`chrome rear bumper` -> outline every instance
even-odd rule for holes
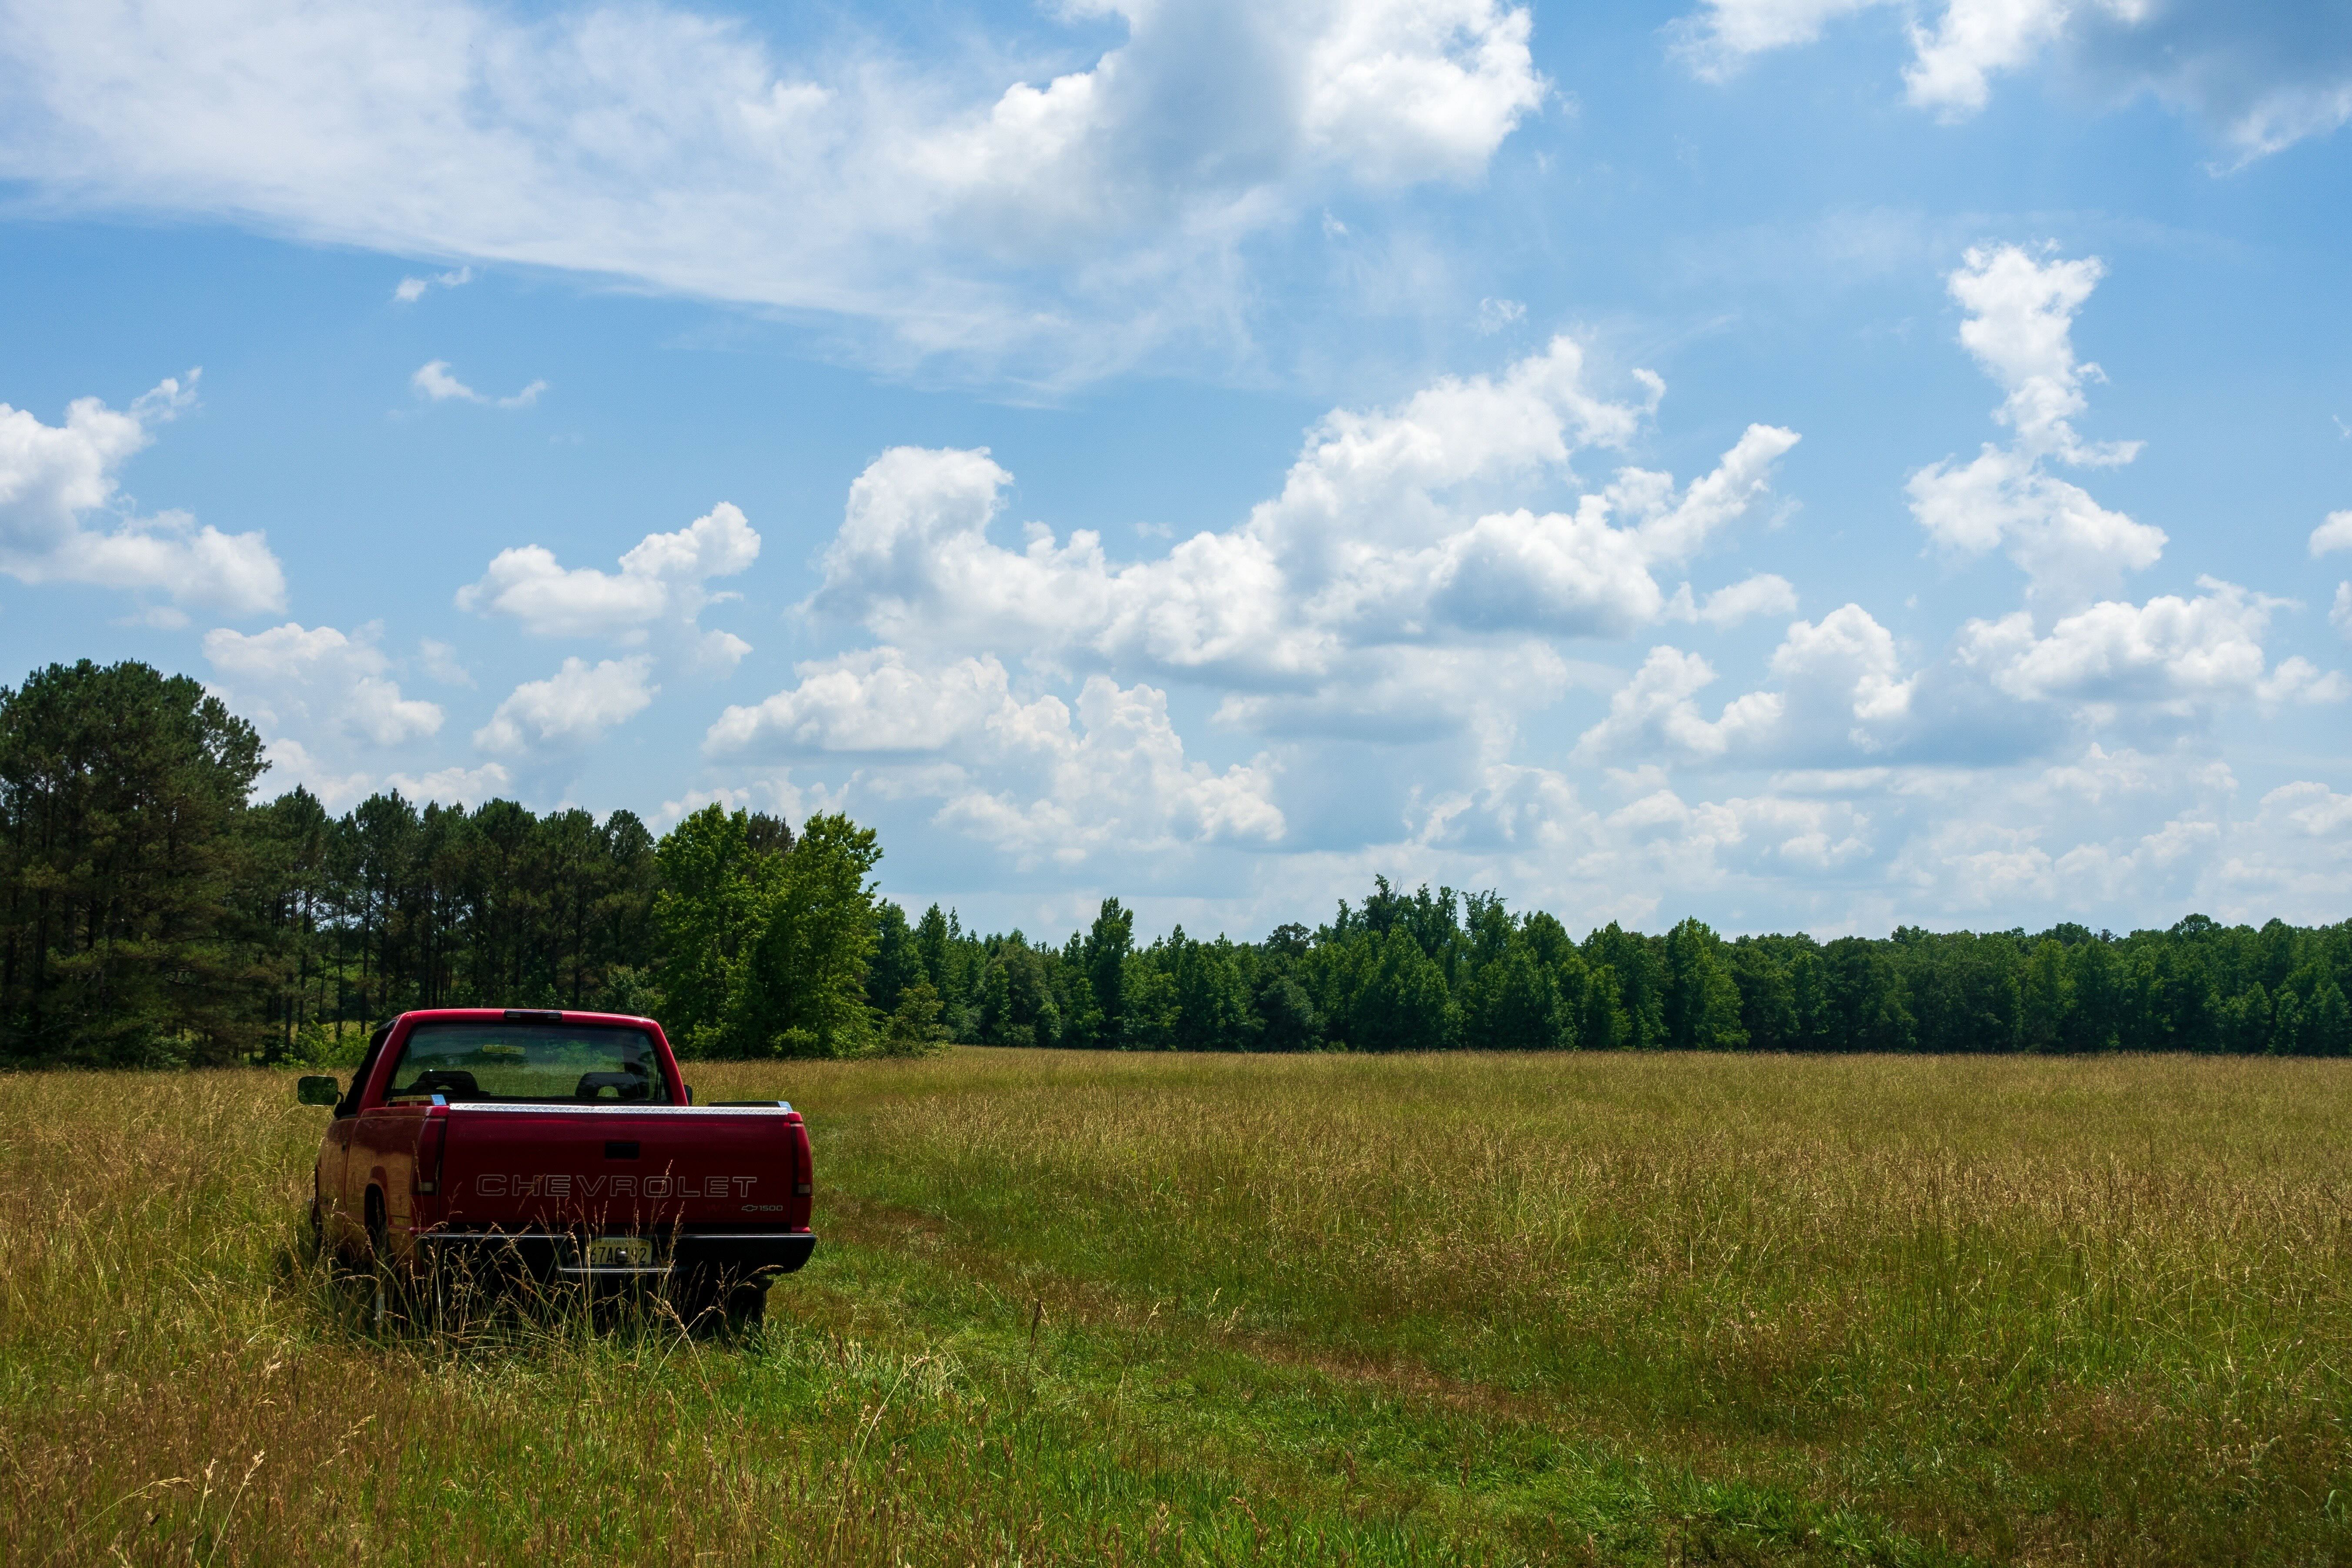
[[[435,1229],[415,1235],[419,1258],[425,1268],[513,1268],[542,1279],[657,1279],[677,1272],[722,1276],[744,1281],[796,1271],[804,1266],[815,1247],[815,1238],[810,1231],[758,1230],[692,1231],[652,1235],[653,1259],[643,1265],[594,1264],[589,1260],[589,1244],[602,1238],[595,1234],[535,1230]]]

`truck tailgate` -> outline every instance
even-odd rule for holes
[[[805,1228],[811,1212],[811,1167],[806,1133],[798,1114],[784,1105],[675,1107],[452,1103],[440,1169],[443,1222],[455,1226],[611,1230],[733,1226]]]

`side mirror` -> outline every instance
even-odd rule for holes
[[[683,1085],[686,1103],[691,1105],[694,1101],[694,1092],[692,1085]]]
[[[306,1105],[334,1106],[342,1098],[340,1081],[332,1076],[307,1075],[299,1079],[297,1086],[297,1102]]]

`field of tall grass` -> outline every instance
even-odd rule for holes
[[[1201,1058],[964,1050],[917,1062],[696,1065],[703,1098],[785,1095],[808,1112],[818,1149],[818,1258],[772,1290],[763,1330],[689,1339],[655,1312],[508,1314],[455,1328],[410,1327],[304,1254],[301,1217],[322,1111],[298,1107],[279,1074],[26,1074],[0,1082],[0,1558],[16,1563],[595,1562],[1016,1563],[2328,1563],[2352,1557],[2351,1063],[2193,1058],[1808,1058],[1664,1056]]]

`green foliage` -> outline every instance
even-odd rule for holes
[[[1129,952],[1119,967],[1122,1009],[1118,1040],[1119,1048],[1139,1050],[1172,1050],[1177,1044],[1179,1023],[1176,978],[1146,952]]]
[[[1062,1015],[1046,974],[1046,956],[1030,947],[1019,931],[998,942],[986,967],[980,1006],[979,1043],[1003,1046],[1053,1046],[1061,1043]]]
[[[877,1054],[887,1057],[903,1058],[933,1055],[944,1050],[948,1043],[948,1030],[940,1020],[941,1004],[935,988],[927,981],[918,981],[902,988],[877,1047]]]
[[[1260,1049],[1279,1052],[1297,1052],[1318,1048],[1326,1022],[1305,986],[1290,973],[1270,969],[1262,978],[1253,1000],[1253,1009],[1259,1026],[1257,1041]]]
[[[1610,1017],[1610,1031],[1619,1047],[1653,1050],[1667,1043],[1661,955],[1654,940],[1624,931],[1613,921],[1587,939],[1586,947],[1597,977],[1605,973],[1614,988],[1613,997],[1595,999]]]
[[[656,854],[663,884],[654,901],[653,920],[659,959],[656,982],[668,1007],[665,1026],[679,1052],[690,1056],[730,1054],[736,996],[748,952],[756,941],[782,868],[782,857],[752,850],[748,815],[713,803],[682,819],[661,841]]]
[[[2352,1056],[2352,1009],[2348,1009],[2343,992],[2332,975],[2322,976],[2315,989],[2305,1025],[2305,1054],[2330,1057]]]
[[[2045,937],[2036,942],[2025,963],[2021,986],[2021,1043],[2024,1049],[2045,1053],[2058,1050],[2066,1037],[2074,1005],[2074,984],[2064,949],[2057,941]]]
[[[2122,938],[2067,924],[2042,932],[1938,932],[1906,926],[1885,940],[1776,935],[1726,941],[1696,919],[1653,937],[1610,921],[1578,943],[1553,914],[1511,912],[1497,895],[1400,889],[1379,879],[1370,896],[1318,929],[1284,925],[1257,944],[1197,941],[1180,929],[1139,950],[1131,944],[1132,912],[1108,900],[1092,927],[1056,947],[963,932],[952,911],[929,910],[915,937],[931,973],[971,975],[972,1026],[962,1037],[986,1043],[1047,1043],[1052,1033],[1023,1029],[1043,1004],[1013,1005],[1017,984],[1051,994],[1065,1045],[1215,1051],[1633,1049],[2074,1054],[2112,1050],[2303,1055],[2352,1054],[2352,928],[2226,927],[2200,917]],[[1097,985],[1118,996],[1118,1027],[1111,1029]]]
[[[1666,1046],[1675,1049],[1738,1050],[1748,1045],[1748,1036],[1742,1021],[1743,1000],[1719,937],[1694,917],[1675,926],[1664,940],[1664,987],[1660,1008]]]
[[[1073,1043],[1118,1047],[1127,1044],[1124,981],[1127,961],[1132,950],[1133,916],[1114,898],[1104,900],[1077,955],[1085,987],[1081,1010],[1074,1010],[1079,1033]]]
[[[764,879],[751,914],[758,934],[748,943],[739,982],[730,994],[725,1036],[730,1055],[748,1056],[844,1057],[863,1054],[875,1041],[875,1017],[866,999],[868,966],[877,941],[870,872],[882,855],[874,832],[835,813],[809,817],[796,843],[773,874]]]
[[[886,1016],[893,1014],[906,987],[919,983],[929,983],[914,930],[909,927],[901,906],[887,900],[873,900],[875,942],[867,976],[867,1001],[874,1011]]]
[[[1418,931],[1402,922],[1391,925],[1384,938],[1366,939],[1358,956],[1343,1011],[1352,1048],[1364,1051],[1435,1050],[1454,1045],[1454,1016],[1443,968],[1425,951]]]
[[[1782,1050],[1801,1048],[1802,1013],[1800,1006],[1798,980],[1791,956],[1780,951],[1782,942],[1745,938],[1730,946],[1728,959],[1740,999],[1740,1024],[1750,1049]]]

